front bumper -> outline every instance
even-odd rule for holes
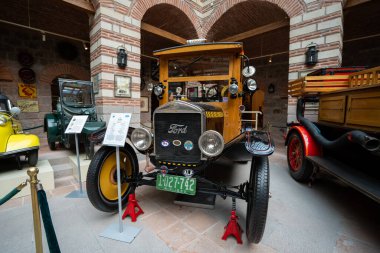
[[[0,158],[15,157],[13,156],[19,155],[23,155],[31,151],[38,150],[39,148],[39,146],[37,146],[35,147],[26,148],[15,150],[14,150],[6,152],[0,152]]]

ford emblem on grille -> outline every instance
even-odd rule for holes
[[[188,151],[192,150],[194,145],[193,146],[193,142],[189,140],[187,140],[184,144],[184,148]]]
[[[172,123],[169,127],[168,133],[175,134],[186,134],[187,132],[187,126],[185,125],[173,124]]]
[[[164,147],[168,147],[170,144],[171,143],[167,140],[162,140],[161,142],[161,146]]]
[[[181,141],[179,140],[173,140],[173,145],[178,147],[179,146],[181,145]]]
[[[191,178],[194,174],[194,171],[191,169],[186,169],[182,171],[183,175],[187,178]]]

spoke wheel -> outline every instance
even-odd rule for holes
[[[246,228],[246,233],[249,243],[259,243],[261,240],[264,233],[266,221],[268,207],[269,197],[269,163],[267,155],[262,157],[253,157],[251,167],[249,182],[247,190],[247,205]]]
[[[305,150],[303,142],[301,138],[298,133],[294,132],[290,135],[287,150],[287,156],[289,171],[292,177],[297,181],[304,182],[309,180],[313,172],[312,164],[306,159],[305,154]]]
[[[99,210],[106,212],[113,212],[117,211],[118,205],[117,180],[116,149],[111,147],[102,146],[95,154],[90,164],[87,176],[86,186],[89,199],[93,206]],[[120,162],[121,184],[121,197],[123,206],[127,201],[128,194],[134,191],[134,186],[123,181],[126,177],[133,178],[137,176],[138,172],[138,163],[136,155],[131,147],[126,146],[126,147],[120,149]]]

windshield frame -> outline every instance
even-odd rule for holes
[[[224,52],[212,53],[203,52],[199,54],[195,54],[177,55],[165,58],[165,63],[164,61],[166,72],[165,70],[162,77],[167,85],[167,90],[169,91],[168,86],[169,88],[170,83],[181,83],[196,82],[203,83],[201,82],[218,81],[227,81],[227,85],[233,77],[234,69],[234,54]],[[186,58],[191,57],[195,58],[199,57],[200,58],[204,56],[211,57],[224,57],[228,59],[228,74],[220,75],[204,75],[196,76],[198,75],[190,76],[169,76],[169,62],[181,58]],[[168,91],[164,96],[168,101],[170,95]],[[188,86],[187,88],[185,84],[185,89],[183,92],[184,95],[187,91]],[[202,101],[205,102],[216,102],[214,101]]]
[[[69,107],[80,108],[88,108],[95,107],[95,102],[92,82],[88,81],[65,79],[59,78],[58,81],[59,81],[59,85],[60,99],[62,104]],[[70,86],[70,84],[77,85],[81,87],[89,87],[91,103],[89,104],[70,104],[64,101],[65,94],[63,92],[65,86]],[[84,88],[85,91],[88,88]]]

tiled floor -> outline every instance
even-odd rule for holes
[[[273,196],[270,200],[266,229],[262,242],[257,245],[249,244],[243,234],[243,245],[238,245],[234,238],[230,237],[225,241],[221,240],[231,207],[231,200],[217,198],[214,210],[174,205],[175,194],[159,191],[152,187],[145,186],[137,188],[136,196],[145,213],[138,217],[137,223],[131,223],[130,218],[124,219],[125,224],[142,228],[142,231],[131,244],[127,244],[99,237],[99,235],[109,224],[117,222],[117,215],[98,212],[87,199],[70,199],[63,197],[78,187],[76,180],[66,172],[70,170],[67,157],[69,151],[42,152],[40,158],[49,160],[55,172],[56,189],[47,192],[51,213],[62,252],[212,252],[293,252],[329,252],[333,253],[380,252],[380,209],[379,205],[353,190],[323,178],[317,181],[312,188],[294,182],[287,173],[286,156],[281,148],[270,158],[271,174],[271,192]],[[0,238],[1,252],[34,252],[32,220],[30,198],[25,197],[12,200],[0,207]],[[232,182],[239,182],[247,180],[249,171],[249,164],[234,164]],[[237,212],[240,224],[245,231],[246,202],[237,201]],[[218,169],[229,167],[232,163],[221,160]],[[48,251],[45,240],[44,249]]]

